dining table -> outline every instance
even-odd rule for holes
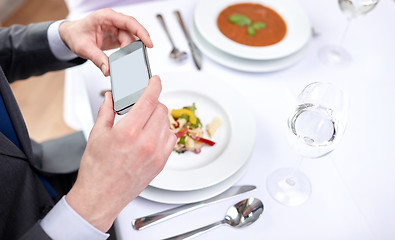
[[[161,77],[163,81],[172,81],[172,77],[177,76],[188,82],[190,77],[197,81],[201,78],[218,79],[239,94],[229,100],[231,105],[246,104],[245,110],[239,113],[241,117],[253,119],[255,124],[253,146],[245,170],[233,185],[255,185],[255,190],[205,206],[141,230],[135,230],[132,226],[133,219],[175,207],[182,204],[157,201],[140,196],[133,200],[121,211],[114,223],[117,236],[120,240],[163,239],[204,226],[223,219],[228,208],[241,200],[252,197],[260,199],[264,205],[264,211],[255,223],[244,228],[221,227],[199,236],[195,239],[288,239],[308,239],[333,240],[367,239],[388,240],[395,239],[395,37],[395,0],[381,0],[372,11],[356,19],[348,20],[341,11],[337,1],[296,0],[305,11],[311,24],[312,33],[303,55],[297,62],[284,68],[271,71],[245,71],[227,66],[202,53],[201,70],[197,69],[191,56],[187,40],[174,14],[175,10],[179,10],[189,31],[198,0],[159,0],[115,7],[114,10],[135,17],[149,32],[155,47],[147,50],[152,73]],[[310,179],[312,190],[310,198],[302,205],[291,207],[280,204],[269,195],[266,186],[267,176],[278,168],[296,166],[299,156],[287,140],[289,110],[292,106],[298,94],[307,85],[313,82],[330,82],[342,89],[349,99],[349,105],[347,126],[341,141],[334,151],[324,157],[304,160],[299,169]],[[110,78],[105,76],[88,60],[85,64],[66,70],[64,117],[67,124],[76,129],[81,129],[88,137],[103,99],[99,92],[110,88]],[[344,66],[322,64],[318,56],[319,49],[327,44],[339,44],[348,21],[352,21],[342,44],[352,57],[351,62]],[[190,54],[184,63],[174,62],[169,56],[171,45],[157,17],[160,13],[165,20],[176,46]],[[89,13],[69,15],[69,19],[77,19]],[[229,135],[243,141],[243,136]],[[217,89],[219,95],[222,89]]]

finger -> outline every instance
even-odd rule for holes
[[[148,32],[134,17],[128,16],[121,13],[117,13],[116,15],[112,14],[115,12],[112,10],[108,10],[107,8],[107,11],[111,11],[113,12],[108,12],[107,16],[107,20],[114,26],[118,28],[126,31],[130,34],[138,37],[147,47],[152,48],[153,44]]]
[[[104,129],[108,129],[113,127],[115,115],[113,108],[113,104],[111,92],[106,92],[105,94],[104,101],[98,112],[96,123],[94,125],[92,132],[95,132],[100,131]]]
[[[156,108],[153,112],[150,117],[147,121],[144,127],[144,132],[148,135],[156,136],[158,138],[163,137],[165,134],[167,139],[168,130],[170,129],[170,122],[168,118],[168,110],[166,106],[160,103],[159,102]]]
[[[133,42],[134,42],[139,39],[138,38],[129,34],[126,31],[122,30],[118,32],[118,39],[120,43],[120,48],[122,48]]]
[[[169,157],[175,146],[177,142],[177,138],[175,134],[169,130],[168,138],[167,141],[166,146],[164,150],[164,155],[166,158],[170,158]]]
[[[91,60],[102,72],[104,76],[109,76],[110,72],[109,67],[109,63],[108,56],[100,49],[95,45],[93,44],[88,44],[88,45],[84,47],[81,51],[80,55],[85,58]]]
[[[158,170],[164,169],[163,168],[173,149],[175,145],[177,139],[174,133],[170,132],[170,122],[168,118],[168,110],[166,106],[160,103],[159,103],[146,124],[143,130],[143,135],[149,140],[146,140],[154,144],[155,144],[156,148],[155,153],[160,157],[157,159],[161,159],[161,163],[162,167]]]
[[[157,140],[158,145],[163,146],[163,152],[167,159],[176,143],[177,139],[176,135],[170,131],[170,122],[168,116],[168,110],[166,106],[161,103],[159,103],[156,109],[152,114],[150,118],[144,127],[144,134],[148,136],[155,136],[156,142]]]
[[[88,45],[86,49],[86,58],[91,60],[102,72],[105,77],[109,76],[110,74],[110,70],[108,61],[108,57],[101,49],[94,45]]]
[[[149,80],[149,84],[133,107],[131,109],[127,115],[120,121],[119,125],[124,128],[124,124],[129,125],[125,127],[142,129],[151,116],[154,111],[159,103],[158,99],[162,88],[159,76],[154,76]]]

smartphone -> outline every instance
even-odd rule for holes
[[[145,46],[141,40],[138,40],[111,54],[109,58],[111,85],[114,110],[119,115],[127,113],[139,98],[146,87],[151,76],[151,72],[149,64],[148,57]]]

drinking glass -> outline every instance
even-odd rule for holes
[[[328,45],[323,47],[319,50],[318,55],[320,59],[324,64],[333,65],[345,65],[351,62],[351,56],[348,52],[343,46],[343,44],[346,34],[347,33],[352,19],[354,19],[362,15],[364,15],[371,11],[377,4],[379,0],[338,0],[338,3],[342,12],[346,15],[347,19],[347,23],[344,31],[338,45]]]
[[[311,184],[307,176],[298,169],[304,158],[308,158],[313,159],[322,157],[334,150],[341,138],[346,126],[348,102],[344,93],[334,85],[330,83],[322,83],[317,82],[308,84],[298,96],[296,101],[296,105],[293,109],[288,120],[288,139],[291,145],[301,157],[296,167],[292,168],[280,168],[268,176],[266,184],[268,192],[276,201],[287,206],[297,206],[307,201],[311,193]]]

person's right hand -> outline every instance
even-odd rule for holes
[[[123,118],[113,127],[115,114],[113,109],[111,93],[106,93],[104,102],[99,111],[97,120],[90,134],[84,154],[82,158],[80,168],[76,182],[66,197],[68,204],[81,216],[98,229],[105,232],[110,228],[116,217],[123,208],[140,193],[163,168],[176,142],[176,136],[169,130],[168,109],[157,100],[161,91],[161,83],[159,77],[154,76],[140,98],[125,117]]]

